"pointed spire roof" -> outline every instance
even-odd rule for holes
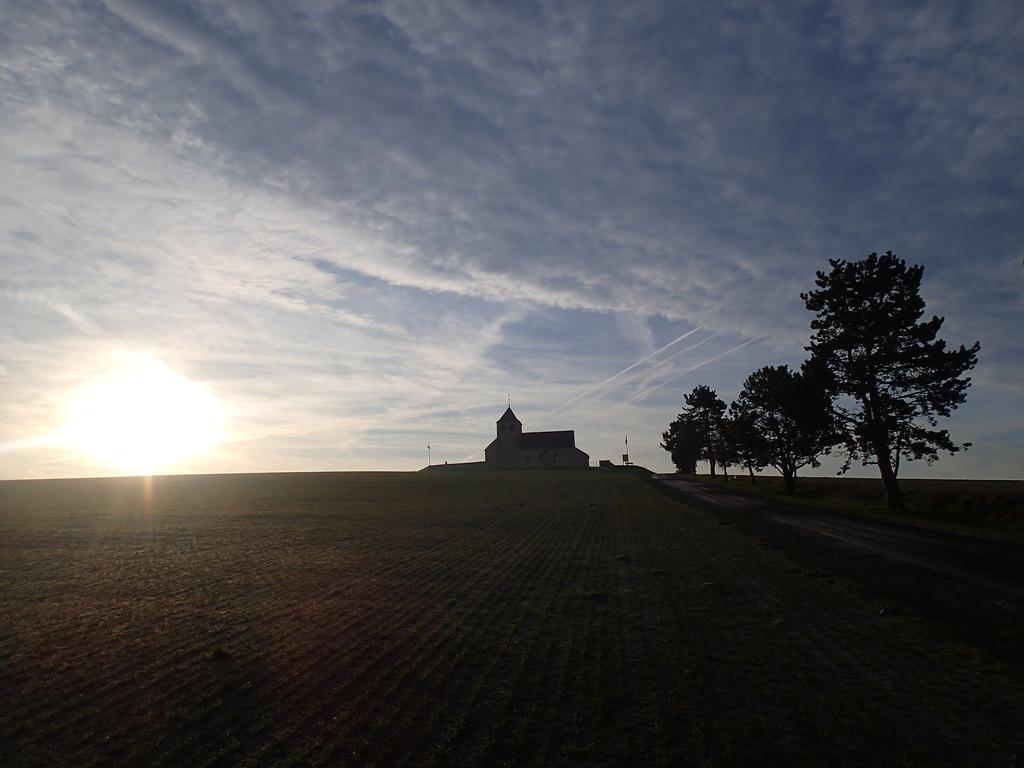
[[[499,424],[509,422],[513,422],[521,424],[520,420],[516,416],[509,406],[500,418],[497,423]]]

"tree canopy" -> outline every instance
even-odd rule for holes
[[[738,411],[734,403],[730,406],[728,414],[721,423],[722,443],[730,461],[747,469],[750,475],[751,483],[755,482],[754,473],[764,468],[766,463],[763,457],[765,453],[762,444],[761,437],[748,414]]]
[[[695,425],[699,446],[698,459],[708,460],[711,476],[715,477],[720,436],[719,428],[726,409],[725,403],[720,399],[715,391],[706,385],[698,385],[688,394],[684,396],[683,414]]]
[[[663,435],[663,448],[673,454],[673,460],[679,471],[693,473],[697,460],[707,460],[710,466],[711,476],[715,477],[721,438],[719,429],[726,407],[715,391],[704,385],[698,385],[688,394],[684,396],[684,407]],[[677,462],[677,453],[681,463]]]
[[[739,451],[747,456],[749,462],[762,466],[771,465],[783,476],[787,492],[794,493],[797,471],[804,466],[819,466],[818,458],[839,441],[830,405],[831,398],[823,378],[813,370],[791,371],[787,365],[764,367],[750,374],[745,381],[741,393],[730,409]]]
[[[956,445],[947,430],[937,428],[937,417],[946,417],[965,400],[970,378],[962,375],[975,366],[980,344],[948,350],[946,342],[936,337],[945,319],[937,316],[922,322],[925,304],[919,293],[924,267],[910,266],[889,252],[879,257],[875,252],[860,261],[829,260],[831,272],[817,272],[817,289],[801,295],[808,309],[816,312],[809,347],[813,362],[827,372],[837,398],[835,412],[845,426],[848,460],[877,463],[891,510],[904,508],[897,477],[901,458],[934,462],[941,451],[952,453],[970,444]]]
[[[700,452],[699,438],[695,425],[681,415],[670,424],[668,430],[663,433],[662,447],[670,453],[671,459],[678,472],[686,474],[695,474]]]

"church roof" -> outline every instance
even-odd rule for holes
[[[544,449],[571,448],[575,446],[573,430],[559,431],[527,432],[522,434],[519,444],[519,449]]]
[[[503,423],[511,421],[522,424],[509,406],[500,418],[497,423]]]

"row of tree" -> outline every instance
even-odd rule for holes
[[[890,510],[904,509],[898,478],[901,460],[925,459],[931,465],[942,451],[953,453],[971,444],[954,444],[947,430],[938,428],[936,422],[964,402],[971,379],[963,375],[976,365],[979,344],[952,350],[937,335],[945,319],[937,316],[922,322],[925,304],[919,295],[923,266],[910,266],[889,252],[882,256],[873,253],[861,261],[829,260],[831,272],[817,272],[816,289],[800,295],[808,309],[818,314],[811,323],[810,356],[797,372],[785,365],[764,367],[748,375],[739,396],[727,407],[714,390],[701,384],[684,397],[684,408],[663,435],[663,448],[669,452],[678,471],[693,474],[698,460],[708,461],[712,477],[720,467],[727,476],[729,465],[745,467],[753,480],[755,472],[771,466],[782,475],[787,492],[794,493],[798,469],[819,466],[819,458],[838,448],[845,452],[844,473],[855,460],[878,466]]]

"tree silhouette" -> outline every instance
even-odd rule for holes
[[[741,392],[731,409],[735,423],[747,426],[745,431],[737,427],[736,435],[742,450],[763,466],[770,465],[777,469],[783,477],[787,493],[794,494],[797,471],[804,466],[819,466],[818,458],[838,442],[830,395],[821,376],[813,368],[800,372],[791,371],[786,365],[764,367],[748,375]]]
[[[669,429],[663,433],[662,447],[670,452],[671,458],[678,472],[686,474],[695,474],[700,451],[700,444],[696,426],[681,414],[678,418],[669,425]]]
[[[752,484],[756,484],[755,473],[764,467],[765,463],[763,459],[764,451],[761,444],[761,438],[752,421],[747,414],[740,412],[734,403],[730,405],[728,416],[723,419],[720,425],[722,440],[728,455],[733,462],[747,469]]]
[[[920,323],[925,305],[919,293],[923,266],[908,266],[889,252],[880,257],[875,253],[860,261],[829,260],[831,272],[817,272],[818,289],[801,295],[808,309],[818,314],[811,324],[813,333],[808,348],[814,362],[828,371],[836,394],[846,396],[836,401],[835,412],[843,420],[848,457],[845,470],[853,459],[878,465],[890,510],[903,510],[903,501],[897,478],[900,458],[936,461],[940,450],[952,453],[970,444],[956,445],[945,429],[936,429],[938,416],[948,417],[951,411],[964,402],[971,379],[962,375],[976,365],[979,344],[948,351],[945,341],[936,338],[944,319],[937,316]]]
[[[699,385],[684,397],[685,404],[682,411],[669,427],[669,432],[665,433],[666,438],[672,431],[674,425],[681,422],[690,425],[694,432],[693,436],[696,446],[696,460],[704,459],[709,462],[711,476],[716,477],[717,455],[720,445],[720,433],[719,429],[726,407],[724,402],[719,398],[714,390],[704,385]],[[682,425],[676,429],[682,431]]]

